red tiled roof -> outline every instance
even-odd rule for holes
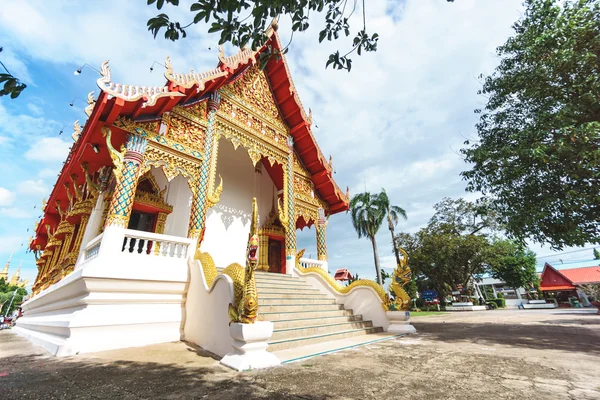
[[[593,267],[574,268],[572,269],[560,270],[560,273],[570,280],[574,285],[600,283],[600,266],[591,266]]]
[[[337,280],[342,281],[346,281],[353,278],[352,277],[352,276],[348,269],[338,269],[335,274],[334,279]]]

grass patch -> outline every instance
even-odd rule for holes
[[[421,316],[425,316],[440,315],[445,314],[445,312],[439,311],[427,311],[415,312],[411,311],[411,317]]]

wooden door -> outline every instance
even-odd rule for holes
[[[269,239],[269,249],[268,258],[269,268],[269,272],[282,273],[282,242],[274,239]]]

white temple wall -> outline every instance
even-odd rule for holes
[[[80,260],[83,254],[84,250],[89,242],[97,236],[100,228],[103,222],[102,217],[103,212],[105,205],[104,197],[106,192],[103,192],[99,194],[95,207],[90,215],[82,241],[78,258],[77,266],[80,266],[81,264]]]
[[[187,237],[192,199],[192,194],[188,184],[187,179],[180,175],[179,175],[170,182],[166,196],[167,203],[173,206],[173,212],[167,216],[164,234],[183,237]]]
[[[257,174],[246,150],[240,145],[236,151],[230,142],[222,138],[219,144],[219,151],[217,163],[217,174],[221,175],[224,182],[220,202],[208,211],[205,234],[201,247],[202,251],[210,253],[219,269],[235,262],[245,266],[245,255],[252,214],[252,198],[257,197],[259,216],[259,226],[265,222],[271,209],[275,186],[264,168],[261,174]]]

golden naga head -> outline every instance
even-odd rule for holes
[[[253,198],[252,211],[252,217],[247,252],[247,260],[250,265],[255,268],[258,264],[258,249],[259,245],[258,230],[258,211],[256,198]]]
[[[254,234],[255,235],[252,235],[249,241],[248,248],[248,261],[251,265],[256,266],[258,262],[258,254],[259,240],[258,235]]]

